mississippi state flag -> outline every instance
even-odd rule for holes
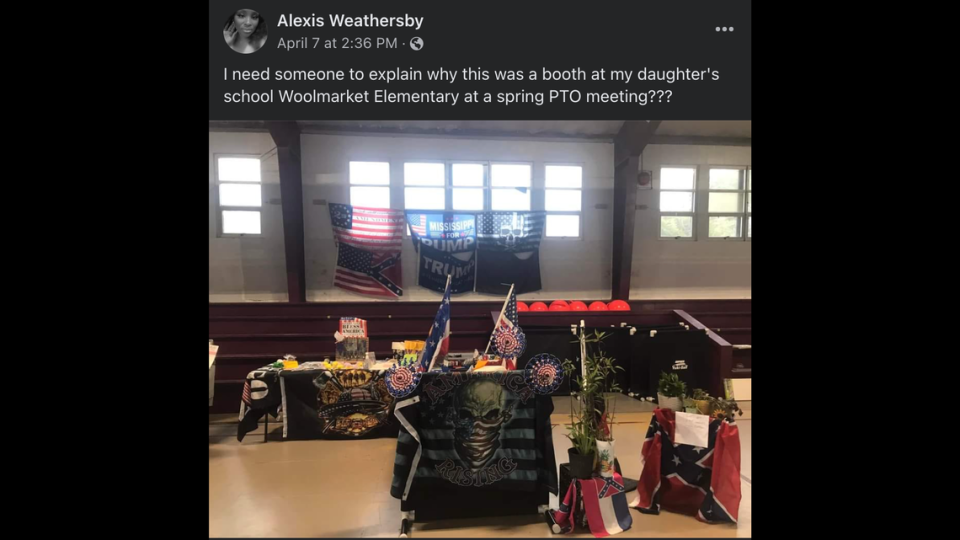
[[[624,491],[623,480],[620,474],[614,473],[614,477],[596,477],[586,480],[573,480],[559,509],[547,514],[554,533],[568,533],[572,531],[576,518],[578,488],[581,495],[588,524],[592,534],[599,538],[617,534],[631,528],[632,520]]]
[[[645,514],[659,514],[660,509],[695,516],[701,521],[709,523],[736,523],[741,497],[740,468],[740,445],[738,429],[733,421],[714,419],[708,426],[708,448],[673,444],[675,433],[675,414],[673,410],[657,408],[651,421],[642,450],[643,466],[636,497],[629,505]]]

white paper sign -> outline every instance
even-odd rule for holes
[[[709,416],[698,414],[690,414],[682,412],[676,412],[676,419],[675,444],[685,444],[703,448],[707,448],[709,444],[708,440]]]
[[[337,342],[343,341],[345,339],[344,335],[338,331],[336,332],[335,332],[334,336]]]

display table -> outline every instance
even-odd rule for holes
[[[738,428],[733,420],[712,419],[708,428],[708,448],[673,443],[676,425],[674,410],[657,408],[651,420],[642,450],[643,467],[635,499],[629,505],[645,514],[659,514],[661,509],[694,516],[707,523],[736,523],[741,499],[740,468],[740,444]]]
[[[393,414],[395,399],[388,391],[384,377],[386,371],[373,371],[361,369],[332,370],[322,369],[297,369],[283,371],[279,374],[283,400],[282,412],[284,425],[283,434],[284,439],[362,439],[386,437],[397,437],[399,428]]]
[[[469,518],[539,513],[549,502],[549,493],[557,493],[557,477],[550,422],[553,404],[550,394],[557,386],[546,389],[526,384],[523,370],[487,373],[425,373],[410,394],[399,398],[396,405],[396,417],[400,424],[391,494],[401,501],[401,514],[412,522],[415,513],[416,520]]]
[[[394,398],[388,393],[384,380],[384,371],[372,371],[359,369],[329,370],[309,362],[293,369],[284,369],[265,366],[248,374],[243,393],[237,439],[241,442],[247,433],[256,429],[259,421],[264,416],[282,417],[284,427],[282,436],[286,439],[360,439],[397,436],[399,428],[393,416]]]

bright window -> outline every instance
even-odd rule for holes
[[[390,168],[388,162],[372,162],[350,161],[349,166],[350,202],[351,206],[378,208],[390,208]]]
[[[216,165],[219,202],[221,233],[228,235],[261,235],[262,184],[261,179],[261,162],[258,155],[248,157],[218,157]]]
[[[404,163],[404,207],[408,209],[442,210],[446,209],[445,194],[445,163]]]
[[[485,207],[484,174],[484,165],[473,163],[454,163],[451,168],[452,198],[452,209],[466,211],[482,211]]]
[[[692,167],[665,167],[660,170],[659,188],[660,238],[693,238],[695,210],[696,178],[697,169]]]
[[[582,209],[582,167],[570,165],[546,165],[545,170],[545,192],[546,228],[545,233],[547,237],[580,237],[580,213]]]
[[[530,199],[532,168],[530,164],[491,164],[491,209],[495,211],[530,211]]]
[[[749,227],[748,205],[749,197],[746,186],[746,169],[733,167],[711,167],[709,170],[707,195],[708,199],[708,238],[735,239],[743,239]]]

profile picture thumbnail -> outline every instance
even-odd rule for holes
[[[230,15],[224,26],[224,38],[228,46],[239,53],[248,54],[255,52],[263,46],[267,39],[268,25],[259,12],[249,9],[240,9]]]

